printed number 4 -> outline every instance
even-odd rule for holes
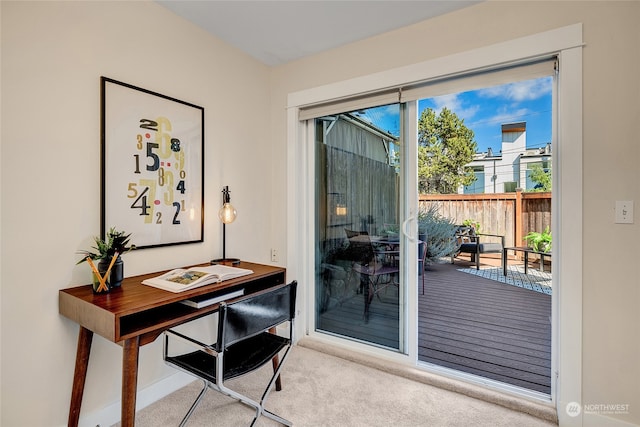
[[[131,205],[132,210],[133,209],[138,208],[136,209],[141,209],[141,211],[140,215],[142,216],[149,215],[148,211],[151,207],[147,202],[147,197],[146,195],[149,190],[149,187],[145,187],[145,188],[139,196],[134,201]]]

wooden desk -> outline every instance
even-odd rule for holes
[[[105,294],[94,294],[90,285],[59,290],[59,313],[80,324],[68,425],[74,427],[78,424],[93,334],[95,333],[123,347],[122,382],[122,426],[134,426],[139,347],[152,342],[167,329],[217,311],[219,304],[199,309],[192,308],[179,302],[198,295],[224,293],[243,287],[246,295],[285,283],[285,268],[242,262],[238,267],[254,270],[253,274],[179,293],[173,293],[142,284],[142,280],[160,275],[163,271],[124,279],[122,285]]]

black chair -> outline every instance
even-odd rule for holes
[[[264,404],[289,354],[293,340],[297,281],[225,303],[221,303],[219,311],[217,342],[207,345],[173,330],[165,331],[163,355],[167,364],[203,380],[204,387],[179,425],[185,424],[209,388],[239,400],[243,403],[254,408],[256,413],[251,425],[255,425],[258,418],[263,415],[290,427],[292,423],[265,409]],[[274,362],[274,373],[259,402],[226,387],[225,382],[256,370],[275,358],[282,350],[286,350],[278,362]],[[173,356],[168,355],[170,338],[177,338],[195,347],[196,351]],[[285,322],[289,322],[288,337],[284,337],[268,331]]]
[[[424,296],[425,290],[426,262],[428,245],[426,241],[420,241],[419,244],[418,256],[419,276],[421,276],[422,282],[422,293]]]
[[[505,243],[505,237],[500,235],[481,233],[476,233],[474,227],[461,226],[456,229],[455,238],[459,245],[457,252],[453,253],[451,257],[451,263],[454,264],[454,258],[461,253],[469,253],[471,261],[475,263],[477,271],[480,269],[480,255],[488,253],[497,253],[502,254]],[[494,239],[499,238],[499,242],[495,241],[486,241],[488,237]]]
[[[349,244],[345,251],[348,259],[352,261],[352,272],[360,276],[360,289],[364,295],[364,318],[367,323],[369,319],[369,308],[374,296],[377,296],[380,300],[380,292],[390,286],[399,287],[398,281],[399,269],[397,257],[399,254],[399,250],[390,250],[383,245],[380,247],[375,247],[369,235],[366,231],[360,232],[350,232],[345,229],[347,235],[349,240]]]

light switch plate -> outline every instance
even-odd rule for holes
[[[624,224],[624,223],[631,224],[633,223],[633,201],[615,201],[615,223]]]

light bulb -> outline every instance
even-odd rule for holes
[[[236,209],[228,202],[224,204],[218,212],[218,216],[224,224],[230,224],[236,219],[237,213]]]

